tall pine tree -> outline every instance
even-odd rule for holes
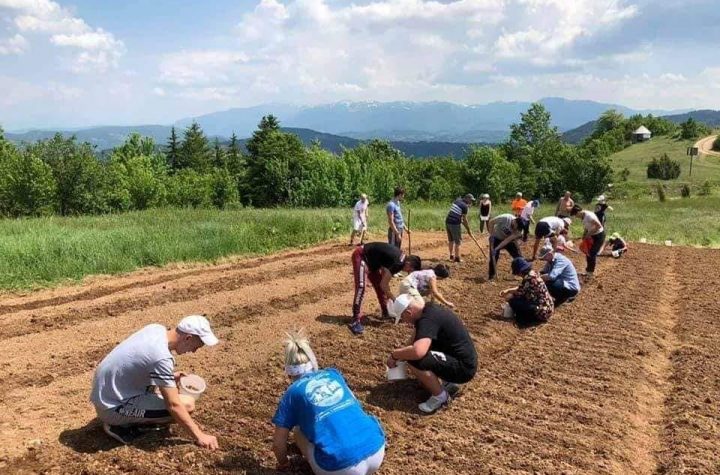
[[[184,135],[184,139],[180,148],[178,156],[178,169],[186,168],[190,168],[200,173],[208,172],[212,168],[213,153],[208,140],[201,128],[197,122],[193,122],[191,126],[186,129]]]
[[[174,170],[178,168],[179,146],[178,138],[176,132],[174,125],[171,129],[171,134],[168,141],[166,148],[166,156],[168,165],[171,170]]]
[[[226,169],[227,167],[226,158],[226,154],[220,145],[219,139],[216,137],[213,144],[213,166],[217,169]]]

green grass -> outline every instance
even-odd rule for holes
[[[334,209],[300,210],[278,209],[261,210],[247,209],[226,211],[206,210],[167,209],[103,216],[64,218],[59,217],[0,221],[0,288],[14,290],[49,286],[95,274],[113,274],[130,271],[141,267],[162,265],[173,262],[202,261],[212,262],[230,255],[261,255],[288,248],[308,246],[335,237],[349,237],[351,209]],[[664,203],[647,200],[612,202],[615,211],[609,214],[608,232],[618,231],[632,241],[644,237],[651,242],[660,242],[669,239],[678,244],[720,247],[720,223],[717,219],[720,197],[692,197],[685,199],[671,199]],[[410,211],[410,223],[413,229],[443,231],[448,204],[413,204],[405,205],[405,212]],[[371,209],[371,230],[376,237],[383,235],[387,226],[382,205],[373,205]],[[535,214],[542,217],[552,213],[555,208],[544,204]],[[470,217],[473,230],[477,229],[477,209],[473,209]],[[496,204],[495,213],[504,212],[509,206]]]
[[[690,177],[690,159],[686,154],[687,147],[693,145],[695,141],[678,140],[665,137],[656,137],[647,142],[635,144],[611,156],[612,163],[614,171],[618,174],[625,168],[629,169],[630,173],[627,181],[636,182],[646,182],[655,180],[648,180],[646,175],[648,163],[655,157],[660,157],[663,153],[667,153],[671,159],[678,161],[681,166],[681,175],[675,180],[669,182],[676,182],[701,183],[707,180],[714,182],[720,182],[720,157],[699,157],[693,160],[692,173]]]

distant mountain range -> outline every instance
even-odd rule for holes
[[[511,124],[519,122],[521,114],[530,107],[531,102],[497,102],[481,105],[462,105],[445,102],[341,102],[332,104],[313,106],[298,106],[283,104],[269,104],[253,107],[232,109],[180,120],[175,123],[180,136],[183,128],[197,120],[209,137],[225,140],[234,132],[240,137],[250,137],[263,115],[273,114],[278,118],[282,126],[297,133],[306,144],[317,138],[329,151],[338,152],[341,146],[351,147],[359,141],[377,138],[389,140],[399,149],[410,155],[421,157],[436,155],[458,155],[472,143],[499,143],[506,139]],[[588,124],[609,108],[627,115],[638,113],[684,117],[688,111],[635,110],[619,105],[559,98],[545,98],[540,101],[552,115],[553,124],[577,141],[588,134]],[[101,150],[109,149],[122,143],[132,131],[153,138],[159,144],[165,144],[170,133],[170,125],[141,125],[137,126],[104,126],[61,131],[64,135],[74,135],[81,141],[87,141]],[[52,137],[56,130],[33,130],[21,133],[5,133],[7,138],[15,142],[30,141]],[[694,115],[712,111],[692,111]],[[582,131],[572,130],[580,126],[585,127]]]
[[[379,138],[404,141],[488,142],[500,142],[506,138],[510,124],[519,122],[521,114],[530,107],[531,102],[497,102],[481,105],[462,105],[445,102],[341,102],[332,104],[313,106],[295,106],[280,104],[271,104],[247,108],[237,108],[179,120],[175,125],[185,127],[196,121],[210,135],[229,136],[233,131],[240,136],[248,136],[255,128],[263,115],[274,114],[285,127],[305,128],[358,139]],[[545,98],[540,101],[552,115],[553,124],[563,131],[571,129],[596,118],[603,112],[611,108],[627,115],[638,113],[661,115],[688,111],[635,110],[619,105],[559,98]]]
[[[127,126],[112,127],[108,126],[79,130],[59,131],[64,136],[76,136],[79,141],[94,144],[98,151],[107,150],[119,145],[134,131],[144,136],[152,137],[156,143],[162,146],[166,144],[171,131],[171,126],[149,125],[135,127]],[[471,143],[432,141],[390,141],[391,145],[407,155],[421,158],[433,156],[446,156],[461,157],[466,149],[470,147]],[[323,148],[334,153],[340,153],[343,148],[352,148],[361,144],[364,140],[330,134],[302,128],[283,128],[284,131],[295,134],[308,146],[318,140]],[[5,133],[6,138],[14,143],[33,142],[50,138],[55,135],[56,131],[31,131],[23,133]],[[217,138],[226,146],[230,138],[212,136],[211,139]],[[238,141],[243,149],[248,138],[244,138]]]
[[[698,122],[702,122],[711,127],[720,127],[720,111],[712,110],[696,110],[683,113],[666,115],[662,115],[662,117],[673,122],[678,124],[686,121],[691,117]],[[592,120],[576,128],[567,131],[562,134],[563,139],[568,143],[573,144],[578,144],[591,135],[595,129],[597,121]]]

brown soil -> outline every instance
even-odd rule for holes
[[[281,368],[281,341],[285,330],[305,326],[322,365],[338,367],[367,410],[380,417],[389,441],[382,474],[521,473],[720,473],[720,315],[715,275],[720,251],[634,244],[630,254],[619,260],[602,258],[595,281],[585,287],[578,301],[562,307],[548,324],[523,330],[500,318],[499,290],[512,285],[506,254],[500,260],[501,278],[497,285],[484,282],[486,263],[469,244],[465,262],[452,265],[453,277],[440,285],[474,336],[480,359],[479,373],[447,410],[431,417],[421,416],[415,406],[427,396],[414,381],[386,382],[383,364],[389,350],[406,340],[409,329],[377,321],[377,304],[371,291],[365,302],[372,322],[362,338],[352,337],[345,326],[352,298],[350,247],[333,243],[306,250],[223,264],[139,272],[120,277],[96,278],[84,285],[0,298],[2,357],[0,361],[0,473],[275,473],[270,443],[271,417],[288,381]],[[177,427],[168,434],[147,434],[132,447],[119,446],[101,432],[87,399],[93,368],[113,346],[146,323],[159,322],[169,326],[191,312],[208,314],[222,342],[220,346],[177,358],[178,369],[204,376],[209,386],[199,403],[195,419],[219,439],[222,449],[213,453],[196,448]],[[413,246],[429,265],[447,256],[443,234],[413,234]],[[296,459],[294,473],[311,473],[306,465]]]

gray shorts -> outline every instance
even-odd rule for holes
[[[460,224],[455,225],[446,223],[446,227],[448,239],[448,241],[459,245],[462,241],[462,233]]]
[[[113,408],[108,409],[96,408],[97,418],[106,424],[124,426],[142,424],[166,424],[172,422],[172,417],[167,408],[164,400],[157,394],[153,392],[136,396],[129,399],[121,405]]]

